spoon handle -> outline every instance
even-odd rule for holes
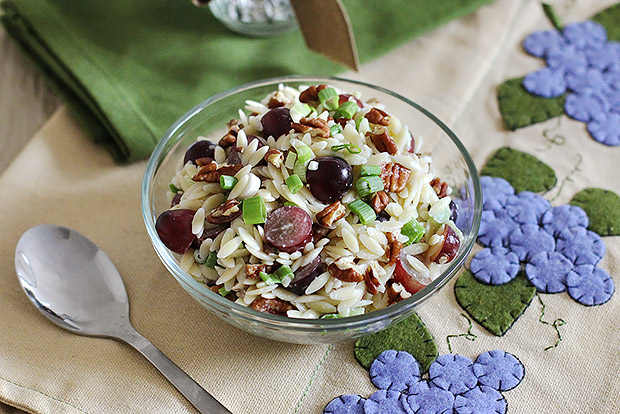
[[[132,329],[122,334],[119,338],[133,347],[137,350],[145,357],[172,383],[177,390],[182,393],[201,414],[233,414],[227,409],[159,350],[151,342],[136,331]]]

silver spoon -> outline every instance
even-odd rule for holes
[[[202,413],[215,414],[232,414],[227,409],[177,366],[144,337],[134,330],[130,323],[128,297],[120,274],[108,256],[92,242],[81,234],[68,228],[52,225],[40,225],[27,230],[21,237],[16,247],[15,264],[19,282],[32,303],[50,320],[61,327],[77,334],[112,338],[126,342],[140,352]]]

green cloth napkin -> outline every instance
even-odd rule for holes
[[[81,0],[6,0],[1,3],[3,13],[1,20],[6,29],[38,63],[86,130],[97,141],[105,145],[118,161],[132,161],[147,157],[165,130],[190,108],[217,93],[253,80],[289,74],[333,75],[345,69],[306,48],[300,31],[272,38],[252,38],[239,35],[224,28],[211,14],[207,8],[198,9],[188,0],[85,1]],[[493,0],[382,0],[344,0],[345,5],[352,23],[361,62],[367,62],[393,49],[400,44],[445,22],[468,13]]]

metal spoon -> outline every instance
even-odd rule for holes
[[[202,413],[215,414],[232,414],[227,409],[177,366],[144,337],[134,330],[130,323],[128,297],[120,274],[107,255],[86,237],[71,229],[53,225],[40,225],[30,229],[23,234],[16,247],[15,264],[20,284],[31,301],[47,318],[59,326],[77,334],[112,338],[126,342],[140,352]]]

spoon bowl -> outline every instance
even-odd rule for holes
[[[39,225],[26,231],[19,240],[15,251],[15,265],[19,282],[29,299],[42,314],[57,325],[72,332],[83,335],[114,338],[129,344],[141,353],[202,413],[220,414],[231,413],[226,408],[185,373],[144,337],[134,330],[130,323],[128,297],[120,274],[110,258],[90,240],[78,232],[68,228],[54,225]]]

